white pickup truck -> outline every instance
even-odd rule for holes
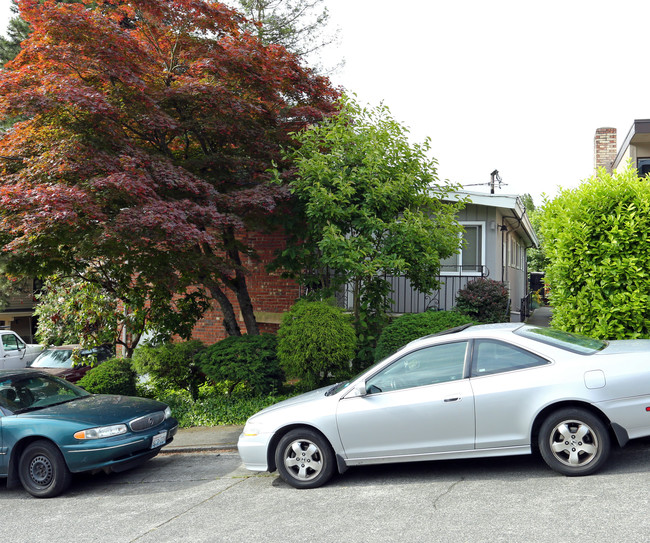
[[[27,344],[14,332],[10,330],[0,330],[0,369],[5,369],[24,368],[30,362],[36,358],[43,348],[41,345],[33,344]]]

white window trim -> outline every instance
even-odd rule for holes
[[[458,221],[461,226],[479,226],[481,234],[481,253],[480,257],[481,261],[480,264],[484,269],[486,265],[486,222],[482,221]],[[462,266],[462,247],[459,255],[459,271],[443,271],[442,268],[439,275],[449,277],[455,276],[466,277],[464,276],[473,277],[480,277],[483,273],[480,271],[463,271]],[[462,232],[458,233],[459,242],[462,242]]]

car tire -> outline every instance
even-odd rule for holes
[[[563,409],[552,414],[545,420],[540,429],[538,443],[540,452],[547,465],[557,472],[569,476],[580,476],[592,474],[602,467],[607,460],[611,446],[611,440],[606,427],[600,418],[583,409]]]
[[[334,475],[335,465],[335,457],[330,445],[324,437],[312,430],[305,428],[291,431],[281,438],[275,452],[275,461],[281,478],[290,485],[298,489],[316,488],[326,483]]]
[[[20,481],[27,492],[38,498],[48,498],[57,496],[66,490],[70,484],[72,476],[59,449],[53,443],[43,440],[33,442],[27,446],[20,457],[18,469]]]

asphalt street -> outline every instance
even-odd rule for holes
[[[0,483],[0,507],[3,511],[0,534],[3,541],[32,543],[81,541],[150,543],[157,542],[406,542],[588,542],[648,541],[650,537],[649,495],[650,481],[650,441],[646,438],[614,452],[606,469],[594,476],[568,479],[549,470],[541,460],[532,456],[461,461],[448,461],[354,468],[320,489],[299,491],[288,486],[274,474],[253,474],[244,469],[236,452],[182,453],[160,455],[139,468],[122,474],[76,476],[70,490],[61,497],[48,500],[34,499],[21,489],[8,490]]]

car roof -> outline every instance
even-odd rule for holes
[[[420,343],[423,345],[430,344],[432,339],[436,343],[443,342],[447,340],[462,339],[469,337],[488,337],[493,338],[506,336],[521,328],[530,326],[521,323],[496,323],[492,324],[465,325],[450,329],[441,332],[416,339],[406,345],[412,347],[416,346]]]

